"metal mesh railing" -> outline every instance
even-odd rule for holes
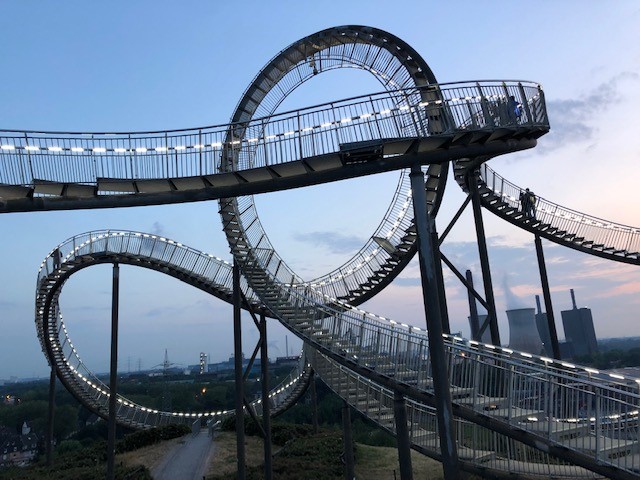
[[[421,137],[461,130],[491,128],[502,125],[547,125],[540,86],[525,82],[466,82],[407,89],[369,95],[235,124],[171,131],[114,133],[73,133],[0,130],[0,185],[34,186],[38,181],[97,185],[99,179],[148,180],[203,176],[281,164],[301,159],[340,152],[341,145],[384,139]],[[517,102],[524,105],[543,105],[537,109],[526,108],[520,116],[506,114],[504,105],[508,104],[510,96],[515,96]]]
[[[195,281],[208,283],[218,290],[221,296],[232,293],[232,270],[229,264],[218,258],[192,249],[167,238],[134,232],[104,230],[91,232],[76,236],[57,246],[43,261],[38,276],[36,302],[36,328],[41,345],[50,362],[56,365],[59,374],[75,395],[94,409],[104,413],[108,410],[109,387],[85,365],[71,340],[58,307],[58,299],[62,286],[56,283],[61,274],[82,266],[87,257],[114,254],[120,258],[130,256],[138,261],[145,259],[158,266],[169,266],[173,272],[179,272],[192,277]],[[134,428],[142,428],[170,423],[191,423],[194,419],[204,417],[219,418],[236,413],[232,410],[224,410],[205,412],[164,411],[147,407],[131,401],[124,396],[118,394],[117,407],[117,417],[120,422]],[[275,409],[285,403],[302,376],[306,364],[302,363],[269,394]],[[243,281],[241,288],[249,300],[254,297]],[[44,308],[47,297],[52,301],[49,313]],[[48,354],[47,343],[50,347],[51,355]],[[256,400],[253,405],[260,405]]]
[[[534,207],[535,220],[558,231],[563,232],[562,236],[572,235],[568,237],[569,241],[579,238],[581,243],[589,247],[608,251],[615,254],[634,255],[639,255],[640,249],[640,228],[618,224],[567,208],[552,202],[540,196],[536,196]],[[523,210],[520,199],[520,195],[524,189],[505,179],[484,163],[480,168],[481,181],[491,190],[496,197],[513,208]]]
[[[446,335],[445,342],[448,358],[450,382],[455,402],[480,415],[490,416],[516,430],[530,433],[545,444],[562,446],[601,463],[629,471],[640,468],[640,457],[637,426],[640,404],[637,381],[624,377],[549,359]],[[287,325],[310,343],[395,382],[400,381],[419,392],[432,392],[432,375],[426,332],[420,329],[372,315],[357,309],[334,308],[324,302],[323,296],[309,288],[290,288],[270,282],[279,288],[279,296],[266,305]],[[40,341],[51,345],[55,362],[84,398],[96,405],[106,405],[108,390],[84,365],[69,338],[63,323],[50,317],[58,317],[57,308],[53,308],[45,327],[44,300],[50,295],[56,303],[60,288],[60,274],[78,267],[91,256],[95,262],[100,254],[129,255],[180,273],[196,270],[194,282],[212,269],[205,264],[210,262],[221,265],[216,275],[208,274],[224,283],[228,277],[228,264],[167,239],[131,232],[100,231],[75,237],[57,247],[43,263],[38,282],[37,307],[37,324]],[[221,412],[158,412],[122,399],[119,403],[123,416],[134,426],[217,414]],[[466,418],[461,431],[468,430],[463,446],[477,452],[487,451],[493,434],[473,433],[473,418]],[[525,455],[528,463],[555,464],[544,457],[537,457],[528,451],[503,458],[522,469]],[[415,401],[413,417],[433,415],[430,408]],[[375,398],[388,407],[380,392]]]

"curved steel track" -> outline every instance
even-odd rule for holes
[[[398,392],[410,399],[412,445],[435,458],[439,457],[426,332],[351,307],[375,295],[399,273],[416,251],[410,191],[403,173],[388,212],[363,248],[343,266],[311,282],[301,280],[271,246],[249,195],[422,165],[425,172],[428,208],[435,216],[442,198],[448,162],[453,161],[457,179],[481,169],[483,205],[511,222],[571,247],[619,261],[637,262],[637,228],[621,243],[608,236],[586,237],[597,230],[579,230],[591,220],[557,225],[559,215],[546,219],[548,206],[540,199],[537,222],[518,216],[513,194],[498,188],[484,162],[493,156],[533,147],[549,127],[542,88],[532,83],[495,81],[437,84],[429,67],[413,49],[389,33],[367,27],[349,26],[328,29],[300,40],[281,52],[259,73],[241,99],[229,125],[177,131],[91,134],[0,131],[0,212],[109,207],[182,202],[218,198],[224,228],[234,256],[242,268],[244,294],[306,342],[309,361],[327,383],[355,407],[389,430],[388,393]],[[527,354],[447,336],[450,376],[459,433],[457,443],[465,469],[494,476],[587,476],[589,471],[614,478],[635,478],[640,466],[639,439],[624,439],[614,433],[638,420],[640,400],[637,384],[626,379]],[[228,301],[230,277],[228,264],[167,239],[132,232],[96,232],[73,238],[57,247],[44,261],[38,280],[36,323],[43,350],[68,388],[86,405],[104,416],[108,390],[87,371],[68,337],[57,303],[64,281],[73,273],[96,263],[114,262],[134,264],[161,271]],[[385,92],[276,115],[275,111],[287,95],[313,75],[341,67],[365,69],[384,86]],[[120,398],[119,421],[135,427],[222,413],[158,412]],[[510,96],[523,106],[521,117],[510,114]],[[575,401],[592,404],[586,417],[575,412]],[[303,377],[296,377],[281,394],[294,390]]]

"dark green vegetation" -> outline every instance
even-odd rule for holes
[[[600,369],[610,369],[628,367],[640,367],[640,337],[625,337],[623,338],[618,338],[602,339],[598,341],[599,352],[595,354],[575,357],[574,361],[582,365],[591,366]]]
[[[84,446],[79,440],[65,440],[57,448],[54,466],[48,468],[41,459],[38,464],[25,468],[13,468],[0,471],[0,478],[8,480],[103,480],[106,476],[106,441],[94,441],[88,446]],[[127,436],[116,443],[116,453],[131,451],[169,439],[180,437],[190,432],[190,428],[183,425],[171,425],[137,432]],[[151,475],[146,467],[137,466],[132,468],[116,465],[116,478],[120,480],[151,480]]]
[[[43,479],[85,479],[104,478],[105,472],[107,428],[105,422],[95,417],[83,407],[59,384],[56,389],[55,436],[57,443],[53,468],[49,469],[44,465],[44,438],[47,427],[48,399],[48,381],[6,385],[0,388],[0,395],[11,395],[21,400],[15,405],[0,405],[0,424],[15,430],[26,421],[41,438],[40,458],[32,467],[0,470],[0,479],[24,480]],[[309,390],[298,403],[273,422],[272,437],[275,445],[282,448],[274,465],[275,477],[287,479],[287,471],[299,472],[308,471],[315,475],[308,478],[333,478],[342,475],[342,400],[318,380],[317,387],[319,424],[322,428],[318,434],[313,434],[311,396]],[[174,409],[188,411],[233,409],[235,385],[231,379],[221,376],[168,377],[132,376],[120,379],[119,390],[131,399],[152,407],[161,408],[164,402],[170,401]],[[130,451],[161,440],[185,434],[183,427],[166,429],[154,429],[135,433],[119,430],[117,452]],[[395,438],[352,411],[354,441],[381,446],[395,446]],[[118,465],[117,479],[150,479],[148,469],[137,467],[130,469]],[[247,398],[253,398],[260,390],[260,382],[250,379],[247,383]],[[289,372],[288,368],[271,371],[272,385],[279,383]],[[246,423],[248,435],[259,435],[259,427],[248,417]],[[227,428],[234,429],[233,418],[226,422]],[[260,478],[257,468],[250,478]]]

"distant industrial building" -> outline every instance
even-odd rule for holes
[[[208,357],[206,353],[202,352],[200,353],[199,370],[199,374],[203,374],[208,373]]]
[[[577,308],[577,306],[573,289],[570,289],[573,309],[561,312],[565,337],[567,342],[571,344],[571,348],[574,356],[592,355],[598,352],[598,348],[591,310],[588,308]]]
[[[543,346],[536,325],[534,308],[521,308],[506,310],[509,326],[509,348],[538,355],[542,352]]]

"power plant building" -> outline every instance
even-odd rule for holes
[[[571,289],[571,295],[573,306],[571,310],[562,311],[561,313],[566,341],[571,344],[573,355],[577,356],[592,355],[598,352],[598,348],[591,310],[588,308],[577,308],[573,289]]]

